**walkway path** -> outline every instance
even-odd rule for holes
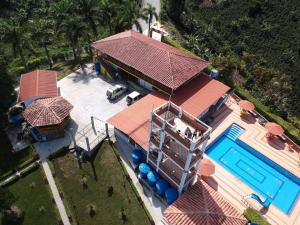
[[[70,222],[67,214],[62,200],[59,194],[59,192],[56,185],[51,171],[47,161],[43,161],[45,162],[42,162],[42,165],[47,178],[49,184],[53,195],[54,199],[59,211],[60,215],[61,218],[64,225],[68,225],[72,224]]]

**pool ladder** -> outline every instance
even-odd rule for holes
[[[235,141],[244,131],[244,129],[236,124],[232,124],[227,130],[226,132],[226,136],[232,140]]]
[[[271,199],[270,198],[266,198],[264,201],[256,194],[252,193],[252,194],[247,195],[242,198],[245,200],[251,198],[255,200],[259,203],[264,207],[268,207],[271,203]]]

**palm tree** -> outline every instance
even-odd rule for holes
[[[116,15],[118,10],[117,9],[117,5],[113,2],[110,0],[102,0],[99,5],[99,13],[100,17],[97,19],[99,19],[99,23],[103,25],[108,27],[110,35],[114,34],[113,33],[113,17],[114,19]]]
[[[67,0],[62,0],[52,6],[52,11],[51,9],[54,19],[55,17],[55,31],[59,34],[65,37],[65,38],[69,43],[72,49],[73,55],[76,62],[80,63],[80,53],[78,49],[78,45],[80,37],[81,37],[86,30],[86,26],[83,22],[81,17],[76,14],[74,14],[75,5],[73,1]]]
[[[12,43],[12,47],[14,52],[18,52],[19,55],[21,59],[23,65],[26,70],[28,70],[27,65],[23,51],[22,40],[23,35],[25,34],[25,30],[17,16],[10,16],[12,17],[6,19],[2,19],[0,22],[0,40],[8,43]]]
[[[93,33],[95,39],[97,39],[98,33],[96,23],[96,18],[99,17],[99,5],[98,0],[77,0],[77,10],[79,14],[83,16],[84,22],[86,22],[90,27]]]
[[[30,30],[30,34],[31,40],[34,40],[39,45],[43,47],[46,56],[48,61],[49,67],[51,69],[53,65],[52,62],[49,52],[48,48],[48,44],[52,41],[50,41],[54,33],[53,27],[54,23],[52,20],[41,18],[36,18],[36,19],[28,21],[29,28]]]
[[[119,11],[120,11],[119,15],[117,16],[116,27],[115,31],[118,32],[120,32],[124,30],[131,29],[133,25],[136,27],[139,32],[142,32],[142,27],[141,27],[139,19],[142,18],[144,19],[144,16],[140,8],[139,4],[135,1],[129,0],[125,0],[121,6]]]
[[[148,36],[151,37],[152,37],[152,32],[150,28],[150,27],[152,23],[153,17],[157,20],[158,20],[158,15],[156,11],[156,8],[150,4],[148,3],[147,2],[147,7],[143,9],[143,13],[146,19],[146,21],[148,24]]]

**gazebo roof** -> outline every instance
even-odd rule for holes
[[[164,215],[165,218],[170,224],[175,225],[193,224],[194,225],[202,224],[211,225],[244,225],[247,221],[238,210],[237,210],[229,203],[216,191],[203,181],[199,179],[192,187],[191,187],[177,200],[170,206],[165,210]]]
[[[47,98],[37,100],[29,106],[27,107],[23,113],[24,119],[30,124],[35,127],[55,125],[59,124],[68,116],[70,112],[73,107],[73,105],[67,101],[67,100],[60,96],[57,97]]]

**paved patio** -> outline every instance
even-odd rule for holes
[[[300,177],[300,168],[298,164],[299,157],[297,152],[289,150],[287,144],[277,140],[274,142],[268,142],[265,137],[266,129],[258,123],[258,121],[253,117],[240,118],[240,109],[236,101],[231,96],[226,104],[216,113],[214,122],[212,123],[213,131],[210,141],[210,144],[233,123],[237,123],[245,129],[245,131],[239,138],[244,142],[284,168],[299,177]],[[221,166],[216,163],[216,172],[208,182],[230,202],[242,211],[247,208],[247,204],[251,204],[256,208],[260,207],[253,202],[243,202],[242,197],[251,193],[255,193],[256,192],[230,173]],[[300,197],[298,199],[289,215],[284,214],[284,213],[271,204],[269,209],[263,212],[264,216],[273,224],[288,224],[293,225],[300,224]]]
[[[70,102],[74,107],[70,114],[72,120],[66,129],[67,133],[65,137],[51,141],[33,144],[39,153],[41,160],[45,159],[48,155],[60,149],[65,146],[68,146],[71,142],[70,135],[74,135],[77,131],[82,129],[89,123],[91,122],[91,115],[105,122],[110,117],[126,108],[127,107],[126,100],[126,95],[121,96],[121,98],[111,102],[106,99],[106,90],[115,84],[110,81],[104,79],[103,76],[98,76],[93,69],[93,64],[87,64],[84,70],[80,69],[70,74],[58,82],[58,86],[60,91],[60,95]]]

